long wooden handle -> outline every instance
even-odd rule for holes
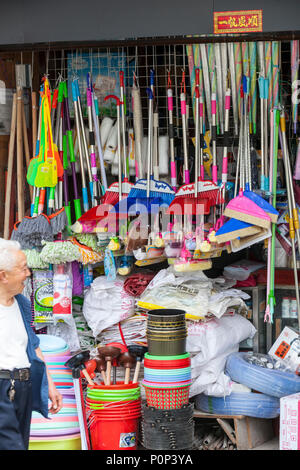
[[[107,380],[106,375],[104,370],[102,370],[101,373],[104,384],[105,385],[107,385]]]
[[[36,144],[37,138],[37,96],[36,92],[32,92],[32,154],[35,155]]]
[[[95,385],[91,378],[86,369],[83,369],[82,372],[89,384],[93,386]]]
[[[124,384],[129,384],[130,376],[130,368],[126,368],[125,371],[125,377]]]
[[[29,144],[28,140],[27,127],[25,113],[24,101],[22,99],[21,103],[22,111],[22,119],[23,137],[24,147],[25,153],[26,163],[27,171],[29,166],[30,160],[30,155]],[[31,201],[33,197],[33,188],[30,184],[29,186]]]
[[[138,382],[138,378],[141,365],[141,361],[137,361],[135,370],[134,374],[133,383],[137,383]]]
[[[19,87],[17,90],[17,192],[18,214],[18,219],[22,220],[24,216],[24,202],[23,195],[24,197],[23,178],[24,178],[23,171],[23,153],[22,130],[22,91]]]
[[[106,377],[107,379],[107,385],[111,385],[111,361],[107,361]]]
[[[13,165],[15,144],[16,126],[17,101],[17,96],[15,92],[13,95],[12,113],[10,134],[9,147],[8,159],[7,174],[6,186],[5,203],[4,229],[4,238],[7,239],[9,238],[9,229],[10,215],[11,193],[12,183]]]

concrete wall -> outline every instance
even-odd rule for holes
[[[237,10],[246,9],[263,9],[263,32],[299,30],[300,6],[300,0],[152,0],[147,2],[143,0],[111,0],[107,1],[99,0],[52,0],[46,3],[39,0],[2,0],[0,15],[0,45],[37,43],[42,42],[109,40],[118,40],[143,37],[196,34],[213,34],[213,11]]]

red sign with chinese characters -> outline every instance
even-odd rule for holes
[[[218,12],[214,12],[214,34],[224,34],[241,33],[262,32],[262,10],[249,10],[247,11],[234,11]]]

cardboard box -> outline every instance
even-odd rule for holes
[[[280,359],[296,373],[300,376],[300,337],[299,332],[292,328],[286,326],[281,333],[275,342],[272,346],[268,353],[271,356],[276,359]]]
[[[279,445],[280,450],[300,450],[300,392],[295,394],[291,395],[280,398],[280,447]]]

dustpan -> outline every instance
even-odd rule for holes
[[[44,160],[38,166],[35,179],[34,185],[41,188],[48,187],[52,188],[56,186],[58,179],[57,170],[57,166],[55,158],[51,127],[49,105],[47,96],[44,101],[44,116],[45,138],[45,145]]]
[[[237,238],[242,237],[253,235],[258,233],[262,230],[259,227],[233,218],[229,220],[216,232],[215,237],[217,239],[217,243],[224,243],[228,241],[233,240]]]
[[[249,247],[266,239],[269,238],[272,234],[271,228],[265,229],[267,228],[261,228],[259,233],[249,236],[243,238],[239,238],[231,241],[230,244],[231,244],[232,252],[237,252]]]
[[[251,179],[251,158],[250,154],[249,131],[249,119],[247,109],[247,105],[249,85],[248,83],[249,79],[245,76],[243,78],[243,89],[245,102],[244,111],[244,130],[243,134],[244,140],[244,149],[245,169],[246,169],[245,173],[246,181],[245,186],[244,195],[251,200],[265,211],[269,216],[272,222],[272,223],[276,223],[278,218],[279,213],[271,204],[258,194],[252,191],[250,185]],[[241,153],[241,159],[243,156]]]
[[[269,228],[271,224],[271,218],[263,209],[250,199],[245,197],[241,188],[238,195],[228,203],[224,211],[224,214],[226,217],[233,218],[264,228]]]
[[[40,102],[39,119],[39,133],[38,138],[36,143],[35,156],[30,160],[27,172],[27,181],[31,186],[35,186],[35,180],[38,166],[43,160],[44,145],[45,141],[44,124],[44,101],[45,97],[43,95]]]

